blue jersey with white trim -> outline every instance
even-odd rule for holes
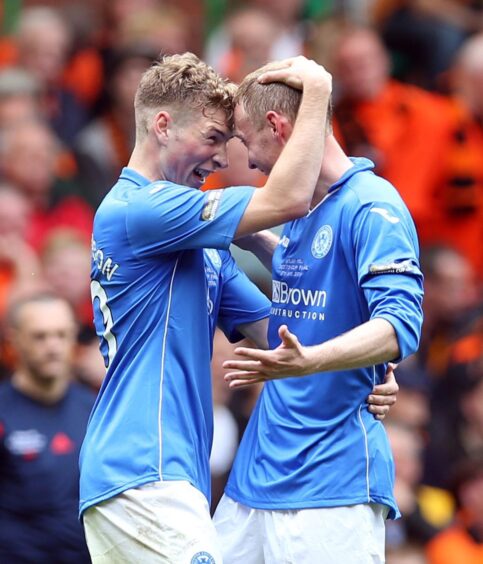
[[[123,491],[152,481],[165,480],[188,480],[210,499],[209,456],[213,430],[210,368],[211,330],[207,299],[208,294],[203,247],[227,249],[253,193],[254,188],[242,187],[203,193],[197,190],[167,182],[152,183],[131,169],[124,169],[118,182],[107,195],[96,213],[93,230],[91,283],[95,324],[107,368],[107,372],[90,418],[80,457],[80,511]]]
[[[379,317],[387,319],[395,328],[402,358],[417,350],[422,322],[422,277],[418,262],[418,242],[413,222],[406,207],[394,187],[371,172],[372,164],[365,159],[354,159],[354,166],[332,187],[324,200],[306,216],[286,225],[274,255],[272,301],[269,329],[270,349],[279,346],[278,327],[285,323],[304,345],[313,345],[329,340],[371,319]],[[379,365],[359,369],[319,373],[308,376],[266,382],[242,440],[226,490],[230,497],[250,507],[269,509],[292,509],[339,506],[370,502],[387,504],[392,518],[399,513],[393,495],[394,467],[391,451],[383,425],[367,409],[366,399],[375,384],[383,382],[386,366]]]

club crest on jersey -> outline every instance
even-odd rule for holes
[[[333,234],[331,226],[327,225],[323,225],[317,232],[314,238],[312,243],[311,250],[313,256],[318,259],[325,257],[328,253],[332,245],[333,238]]]
[[[213,556],[212,556],[207,552],[203,551],[197,553],[193,556],[191,560],[191,564],[215,564],[215,560]]]
[[[286,236],[285,235],[279,239],[279,245],[285,248],[288,248],[289,242],[290,244],[290,239]]]

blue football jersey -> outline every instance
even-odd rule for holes
[[[269,328],[270,349],[279,346],[278,327],[285,323],[304,345],[315,345],[333,338],[373,318],[385,318],[395,327],[402,358],[417,350],[422,322],[422,277],[418,262],[418,245],[415,227],[407,209],[394,187],[371,171],[372,163],[364,159],[354,159],[354,165],[330,190],[326,198],[306,216],[286,225],[274,256],[273,269],[272,304]],[[368,411],[366,400],[374,385],[383,382],[386,366],[380,365],[360,369],[318,373],[313,375],[266,382],[242,440],[226,490],[230,497],[250,507],[270,509],[292,509],[339,506],[376,502],[389,506],[391,518],[398,514],[393,492],[394,470],[392,455],[383,424]]]
[[[246,275],[237,265],[229,250],[205,249],[205,269],[208,288],[208,308],[210,315],[210,329],[212,337],[217,326],[222,330],[230,342],[236,342],[242,339],[243,335],[237,331],[237,327],[242,324],[255,322],[269,316],[270,308],[270,301]]]
[[[210,499],[209,456],[213,431],[210,367],[211,333],[204,247],[227,249],[254,190],[251,186],[204,192],[166,182],[151,183],[132,169],[124,169],[118,182],[107,195],[96,213],[93,230],[91,286],[96,330],[100,338],[107,371],[91,415],[80,458],[80,511],[127,489],[158,480],[187,480]]]

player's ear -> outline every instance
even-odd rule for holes
[[[172,125],[172,119],[169,113],[163,110],[159,112],[154,116],[153,123],[153,129],[155,134],[158,141],[161,145],[166,145],[168,138],[170,129]]]
[[[284,116],[274,111],[269,111],[266,115],[266,119],[271,130],[273,138],[283,145],[287,142],[292,130],[292,127],[288,119]]]

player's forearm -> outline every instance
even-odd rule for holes
[[[235,240],[234,244],[245,250],[249,251],[254,254],[265,267],[265,268],[271,272],[272,266],[272,257],[279,240],[279,236],[269,230],[263,230],[263,231]]]
[[[275,205],[282,206],[285,214],[284,221],[303,216],[309,209],[322,164],[326,135],[326,123],[328,107],[331,92],[330,85],[322,80],[315,80],[304,85],[302,100],[292,133],[279,158],[275,164],[264,188],[266,196],[272,199]]]
[[[267,317],[258,321],[244,324],[240,324],[237,329],[242,335],[251,341],[260,349],[264,350],[268,349],[268,326],[269,318]]]
[[[367,322],[340,336],[315,346],[305,347],[306,361],[306,368],[304,372],[308,374],[318,372],[344,370],[375,365],[390,361],[399,357],[399,347],[395,330],[387,320],[381,318],[377,318]]]

